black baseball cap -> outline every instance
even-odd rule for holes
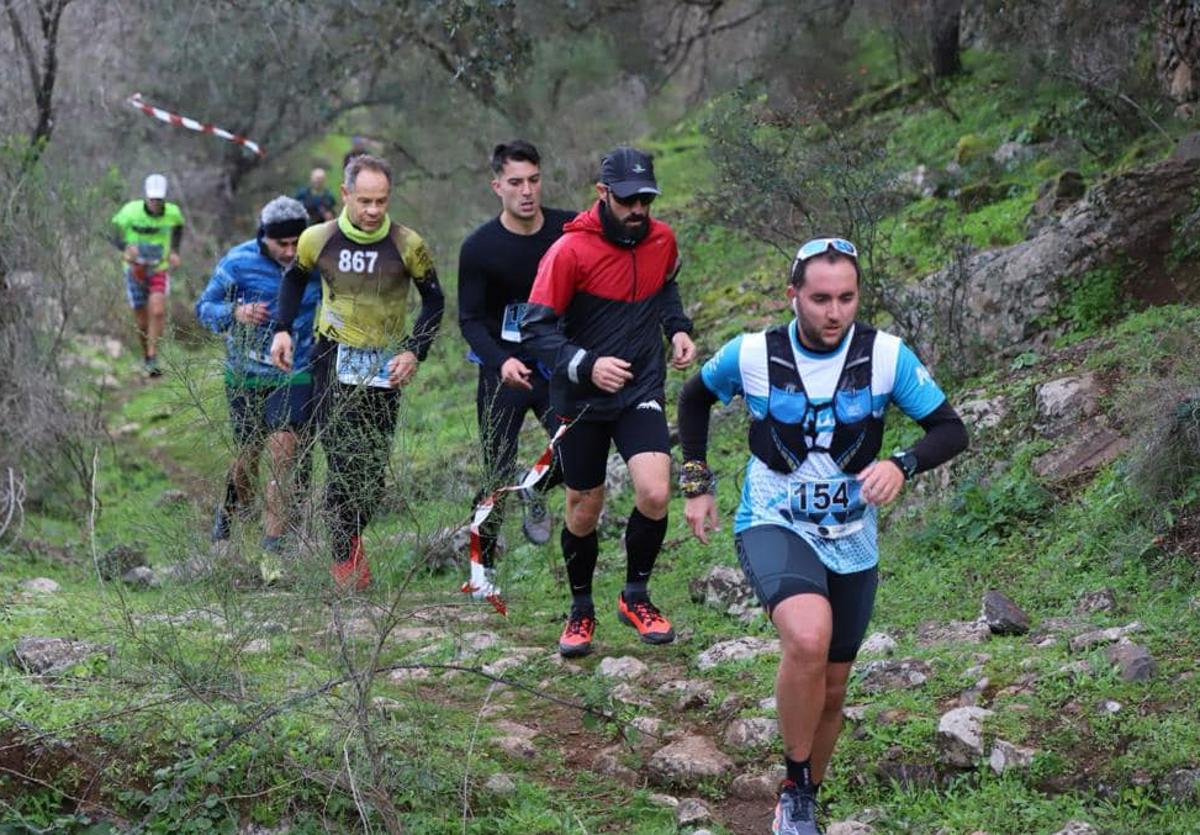
[[[624,199],[636,194],[662,194],[655,180],[652,157],[648,154],[635,148],[620,145],[602,159],[599,181],[608,186],[617,197]]]

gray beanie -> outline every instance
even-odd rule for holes
[[[264,237],[279,239],[296,237],[308,226],[308,215],[304,205],[294,198],[281,195],[268,202],[260,211],[260,230]]]

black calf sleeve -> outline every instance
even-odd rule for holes
[[[595,531],[583,537],[572,534],[564,523],[561,536],[562,547],[573,598],[579,599],[585,597],[590,601],[592,588],[592,581],[598,557],[598,537]]]
[[[667,528],[667,517],[657,520],[652,520],[645,516],[635,507],[628,521],[625,536],[625,543],[627,555],[627,584],[645,584],[649,578],[662,545]]]

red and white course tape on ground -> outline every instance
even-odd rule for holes
[[[213,135],[242,146],[248,149],[259,156],[265,156],[263,149],[254,141],[211,124],[203,123],[191,118],[174,113],[152,105],[143,100],[140,93],[135,93],[125,101],[130,106],[165,123],[202,133]]]
[[[471,524],[469,545],[471,566],[471,578],[461,586],[461,591],[478,600],[485,600],[492,605],[499,614],[506,615],[507,607],[499,588],[495,585],[482,563],[482,547],[479,528],[491,514],[500,495],[507,492],[515,492],[534,487],[551,468],[556,445],[572,424],[564,423],[556,432],[537,460],[518,484],[499,488],[476,504]]]

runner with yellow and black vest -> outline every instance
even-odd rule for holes
[[[296,261],[281,282],[276,331],[271,348],[272,361],[285,371],[292,366],[292,325],[309,271],[316,268],[322,277],[322,298],[312,362],[318,425],[327,460],[326,512],[330,515],[333,577],[339,587],[362,590],[371,579],[361,535],[382,497],[402,387],[411,381],[438,331],[445,302],[429,250],[418,233],[391,220],[387,212],[392,181],[391,167],[383,160],[366,154],[353,157],[346,166],[342,187],[343,213],[336,219],[307,228],[299,239]],[[404,330],[409,284],[415,284],[423,302],[411,334]]]

